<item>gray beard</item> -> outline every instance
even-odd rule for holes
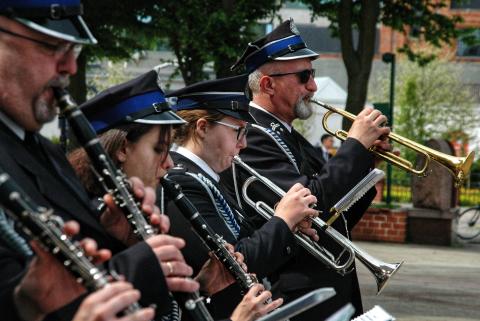
[[[48,106],[48,105],[45,101],[41,99],[37,99],[34,104],[34,116],[37,122],[41,124],[44,124],[49,122],[53,120],[55,117],[57,113],[56,108],[53,106]]]
[[[308,103],[303,99],[299,99],[295,105],[295,114],[298,119],[304,120],[309,118],[313,113],[313,109],[312,104],[308,102]]]
[[[34,111],[33,109],[35,119],[38,123],[43,124],[47,123],[51,121],[56,117],[57,113],[57,109],[55,105],[49,106],[47,102],[40,98],[37,98],[34,103]],[[51,87],[59,87],[66,88],[69,84],[69,77],[62,75],[51,81],[46,85],[46,88]]]

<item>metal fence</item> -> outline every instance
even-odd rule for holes
[[[459,206],[472,206],[480,204],[480,173],[472,173],[469,180],[461,187],[459,191],[458,200]],[[412,203],[411,186],[411,177],[410,175],[403,177],[397,177],[396,178],[394,174],[391,185],[391,198],[393,203]],[[386,198],[386,184],[383,190],[383,200],[387,199]]]
[[[461,206],[474,206],[480,204],[480,173],[476,172],[470,174],[470,177],[465,186],[460,189],[459,202]]]
[[[411,186],[411,178],[410,176],[399,178],[394,176],[392,177],[391,188],[391,199],[392,203],[412,203]],[[386,184],[383,193],[383,198],[385,201],[387,192],[386,189]]]

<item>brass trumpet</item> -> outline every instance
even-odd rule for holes
[[[335,229],[319,218],[312,218],[312,224],[321,230],[343,249],[336,258],[331,252],[312,240],[306,235],[300,232],[295,233],[296,242],[317,259],[340,274],[344,275],[352,270],[351,268],[355,258],[359,259],[374,276],[377,284],[377,296],[381,292],[392,275],[399,269],[403,262],[399,263],[385,263],[373,257],[364,251]],[[242,186],[242,196],[245,202],[254,209],[267,220],[271,219],[274,214],[274,210],[263,201],[254,201],[249,197],[247,192],[248,188],[253,182],[258,181],[262,183],[281,198],[287,193],[267,178],[261,175],[250,166],[243,162],[238,155],[233,158],[232,168],[235,188],[237,188],[236,179],[235,165],[239,166],[248,172],[251,176],[246,180]],[[342,259],[346,255],[346,258]]]
[[[370,150],[381,158],[407,171],[419,176],[428,176],[427,169],[430,161],[434,161],[448,169],[454,177],[455,186],[458,187],[462,184],[469,172],[474,159],[474,151],[470,152],[466,157],[457,157],[443,153],[415,142],[392,132],[388,136],[390,140],[394,141],[417,152],[425,157],[425,163],[422,168],[416,169],[413,164],[409,161],[396,155],[391,152],[380,150],[373,147]],[[329,116],[336,113],[352,121],[356,120],[356,116],[346,111],[334,107],[325,103],[317,101],[312,99],[311,102],[320,106],[328,110],[321,121],[325,131],[343,141],[347,140],[347,132],[343,130],[338,130],[334,133],[327,125],[327,120]]]

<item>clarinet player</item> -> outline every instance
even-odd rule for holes
[[[157,304],[156,315],[169,314],[170,302],[168,290],[192,291],[198,289],[198,284],[187,277],[191,275],[191,268],[186,265],[180,252],[184,240],[164,235],[156,236],[147,242],[128,243],[130,233],[127,226],[117,225],[115,229],[107,229],[100,222],[121,215],[116,207],[110,202],[109,209],[101,216],[94,211],[88,197],[60,149],[38,134],[41,127],[55,118],[56,110],[52,87],[67,87],[69,77],[77,71],[76,59],[83,45],[95,44],[96,40],[82,19],[80,1],[39,1],[1,1],[0,8],[0,85],[2,91],[0,98],[1,165],[16,180],[35,202],[47,208],[51,208],[66,221],[74,219],[82,226],[78,238],[90,237],[95,240],[101,248],[109,249],[113,255],[106,264],[117,271],[142,292],[141,305]],[[21,258],[2,244],[0,250],[0,286],[0,313],[6,320],[19,320],[19,312],[12,303],[15,288],[28,270],[28,259]],[[133,189],[142,202],[143,211],[152,214],[163,229],[168,228],[168,219],[160,214],[155,205],[155,193],[138,180],[133,179]],[[172,282],[166,282],[160,263],[167,253],[178,257],[179,277]],[[72,318],[79,305],[79,300],[74,300],[69,306],[52,313],[59,313],[61,318]]]
[[[158,75],[156,71],[152,70],[131,80],[108,89],[82,105],[82,110],[99,136],[100,141],[116,167],[122,168],[126,176],[136,176],[142,179],[150,188],[157,188],[160,180],[173,165],[169,151],[172,139],[172,131],[186,122],[174,113],[165,100],[163,92],[157,83]],[[276,308],[281,304],[281,299],[267,305],[262,304],[271,296],[267,290],[256,296],[264,288],[258,284],[253,286],[236,308],[231,310],[227,316],[234,321],[252,320]],[[202,263],[202,267],[195,271],[195,280],[199,282],[201,293],[206,296],[213,296],[234,281],[230,274],[217,259],[207,257]],[[78,149],[69,154],[69,159],[82,181],[91,197],[98,196],[101,191],[90,168],[90,163],[84,149]],[[175,277],[180,267],[173,261],[161,263],[165,275]],[[233,247],[229,246],[230,254],[235,257],[239,264],[245,268],[242,254],[233,252]],[[184,308],[182,318],[188,316]]]

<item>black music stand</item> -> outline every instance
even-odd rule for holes
[[[323,302],[337,294],[333,288],[321,288],[316,290],[312,291],[301,297],[273,311],[267,315],[256,320],[259,321],[280,321],[287,320],[292,317],[318,304]]]

